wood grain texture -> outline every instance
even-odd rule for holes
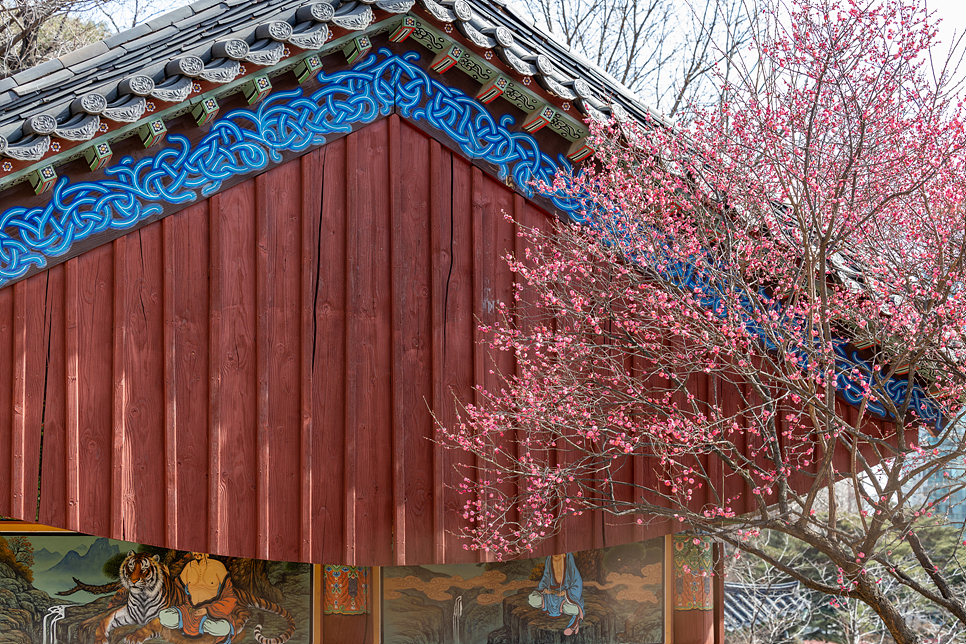
[[[443,382],[445,314],[446,288],[451,255],[448,246],[444,246],[443,216],[450,186],[444,180],[445,172],[443,163],[446,158],[438,141],[429,140],[429,183],[430,197],[429,210],[431,289],[432,362],[431,366],[432,394],[431,406],[436,414],[443,414]],[[433,512],[433,560],[446,560],[446,536],[445,487],[447,472],[447,450],[441,445],[442,433],[434,421],[433,434],[432,473],[432,485],[434,497]]]
[[[14,372],[13,381],[13,417],[11,443],[12,462],[11,513],[14,517],[30,521],[35,520],[39,469],[47,347],[47,337],[43,335],[47,292],[47,274],[39,274],[14,285],[13,353],[11,354]],[[44,302],[38,307],[34,302]]]
[[[284,164],[264,174],[264,184],[258,184],[259,279],[265,286],[259,289],[259,297],[264,298],[259,307],[259,377],[265,379],[266,409],[259,412],[260,426],[263,419],[266,424],[265,446],[259,443],[260,471],[268,473],[265,509],[258,508],[267,517],[264,526],[267,537],[264,558],[289,561],[299,558],[300,462],[291,456],[299,453],[301,442],[300,417],[300,369],[301,315],[300,304],[301,274],[301,196],[303,190],[299,163]],[[260,380],[260,404],[263,385]]]
[[[217,336],[211,338],[217,358],[210,367],[220,373],[219,394],[219,421],[217,446],[219,465],[217,477],[220,533],[219,540],[226,549],[241,556],[256,557],[257,485],[257,403],[256,328],[257,324],[256,277],[255,184],[251,180],[220,193],[218,207],[211,212],[212,223],[217,220],[218,238],[213,237],[212,260],[220,265],[220,323]]]
[[[70,447],[76,450],[76,505],[78,512],[75,524],[67,527],[94,535],[114,535],[115,519],[112,503],[112,484],[114,468],[114,431],[113,427],[114,371],[114,244],[97,248],[77,258],[76,289],[71,289],[76,299],[68,304],[68,337],[76,330],[76,336],[68,344],[73,344],[76,358],[75,371],[68,370],[68,387],[74,386],[70,378],[76,378],[76,444]],[[76,328],[71,330],[71,304],[76,310]],[[68,360],[72,355],[72,347],[68,345]],[[73,395],[68,393],[69,404]]]
[[[321,188],[316,246],[313,264],[313,317],[311,334],[304,339],[312,346],[312,399],[314,438],[312,448],[313,479],[312,483],[313,561],[349,563],[355,528],[353,503],[355,468],[349,470],[347,463],[354,462],[355,435],[344,430],[348,416],[346,359],[349,336],[347,321],[347,206],[350,196],[347,168],[351,141],[347,137],[326,146],[316,167],[316,183]]]
[[[65,418],[66,502],[64,527],[75,531],[80,529],[79,501],[80,497],[79,463],[80,453],[80,432],[79,331],[80,308],[78,304],[81,299],[79,258],[73,258],[65,264],[64,314],[65,374]]]
[[[13,518],[24,519],[24,438],[26,421],[27,389],[27,343],[26,339],[28,298],[27,293],[29,286],[27,282],[21,282],[13,286],[13,326],[12,330],[13,346],[11,355],[12,371],[12,418],[10,433],[10,465],[9,469],[10,481],[10,493],[9,502],[10,512]]]
[[[116,239],[113,243],[113,315],[111,352],[112,356],[112,380],[113,384],[111,405],[112,415],[112,433],[111,456],[112,468],[110,506],[110,516],[111,534],[124,534],[126,527],[124,522],[125,514],[133,512],[130,504],[133,499],[128,493],[131,485],[131,462],[126,447],[127,434],[126,399],[128,388],[124,350],[126,345],[126,335],[129,294],[127,290],[127,250],[129,243],[137,245],[138,240],[133,235]]]
[[[4,464],[0,469],[0,514],[8,516],[12,513],[12,476],[13,468],[6,465],[13,457],[12,442],[13,438],[14,396],[14,359],[0,360],[0,448]],[[0,291],[0,355],[14,356],[14,289],[8,288]]]
[[[440,406],[436,408],[439,421],[451,427],[456,420],[457,400],[466,403],[473,401],[474,365],[474,335],[477,324],[474,318],[474,262],[476,251],[474,244],[472,166],[460,157],[446,150],[441,159],[441,234],[441,256],[445,273],[440,276],[441,296],[433,299],[442,309],[442,352],[439,390]],[[456,467],[469,459],[462,452],[447,450],[442,457],[444,478],[442,500],[446,522],[444,530],[446,561],[465,563],[478,560],[474,552],[465,549],[466,542],[459,535],[472,525],[464,515],[465,497],[458,492],[455,484],[466,473]]]
[[[354,436],[354,454],[346,458],[347,482],[352,479],[354,539],[347,538],[347,547],[352,548],[354,560],[390,565],[393,533],[392,464],[391,312],[390,237],[390,200],[388,156],[388,123],[386,119],[348,136],[347,208],[351,223],[347,228],[347,356],[346,383],[347,393],[346,436]]]
[[[391,431],[393,456],[392,463],[393,544],[394,564],[403,566],[406,561],[406,536],[407,532],[406,511],[406,431],[403,427],[403,417],[406,406],[406,391],[412,383],[404,378],[412,375],[408,368],[405,342],[412,313],[408,306],[411,300],[407,285],[412,276],[406,264],[411,248],[411,238],[402,230],[412,221],[401,222],[404,212],[408,215],[402,196],[405,190],[402,177],[400,134],[400,122],[397,113],[389,117],[388,148],[390,199],[390,228],[391,311],[392,347],[391,375],[392,391]]]
[[[52,268],[48,273],[47,291],[43,334],[48,343],[44,398],[46,402],[43,412],[43,447],[40,476],[40,495],[39,522],[46,525],[65,525],[67,520],[67,470],[66,399],[66,372],[65,319],[64,300],[66,265],[62,264]]]
[[[209,201],[209,300],[208,373],[209,377],[208,444],[207,547],[208,552],[227,552],[226,527],[222,509],[224,504],[221,484],[222,468],[221,452],[223,443],[222,430],[222,371],[220,364],[223,317],[222,313],[223,301],[221,246],[222,241],[222,195],[216,194]]]
[[[209,318],[220,317],[220,312],[210,307],[209,276],[209,202],[202,202],[164,220],[165,328],[166,455],[167,523],[177,543],[185,544],[185,549],[199,550],[208,547],[209,519],[209,417],[210,410]]]
[[[314,342],[308,341],[314,337],[314,316],[315,268],[318,264],[318,234],[321,215],[321,150],[301,157],[299,164],[301,186],[300,215],[300,268],[301,272],[299,304],[300,308],[299,369],[299,514],[299,560],[312,560],[313,527],[312,508],[315,476],[312,469],[314,452],[313,423],[314,419],[313,398],[314,383],[312,367]]]
[[[361,513],[358,502],[362,495],[358,465],[358,454],[360,435],[365,428],[359,426],[361,413],[358,389],[365,386],[365,364],[360,363],[359,352],[372,350],[371,344],[360,348],[359,341],[371,343],[372,325],[366,324],[365,312],[360,309],[359,295],[370,267],[359,265],[362,260],[360,256],[370,244],[367,232],[362,233],[365,239],[360,240],[360,227],[346,224],[345,241],[345,265],[341,268],[345,276],[345,379],[344,458],[343,462],[344,490],[343,508],[344,562],[355,566],[360,561],[357,549],[358,518]],[[346,145],[345,200],[347,216],[359,217],[362,202],[361,189],[357,180],[361,159],[359,135],[355,132],[347,137]]]
[[[395,447],[396,562],[433,560],[434,540],[421,535],[432,521],[436,493],[432,479],[433,445],[434,423],[429,406],[432,402],[432,267],[429,206],[431,192],[429,173],[408,173],[404,168],[427,167],[430,162],[429,141],[420,133],[391,119],[390,124],[396,123],[396,134],[390,138],[391,160],[397,169],[393,177],[392,263],[393,387],[393,440]],[[406,534],[415,536],[410,544],[405,538]]]
[[[124,259],[117,269],[124,272],[124,345],[121,351],[123,364],[124,390],[123,424],[124,432],[123,457],[124,478],[122,489],[122,533],[127,541],[147,542],[153,535],[166,533],[166,486],[159,484],[166,479],[164,357],[164,272],[162,223],[156,222],[141,229],[129,237]]]

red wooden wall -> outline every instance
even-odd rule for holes
[[[478,340],[477,322],[493,321],[497,302],[512,300],[513,276],[502,257],[510,249],[522,254],[522,242],[505,213],[528,225],[537,225],[549,215],[420,131],[392,116],[110,243],[0,291],[0,355],[14,357],[0,361],[0,461],[12,464],[0,474],[0,514],[93,534],[187,550],[274,559],[367,565],[475,561],[456,534],[464,524],[453,466],[460,455],[437,446],[431,408],[444,424],[454,421],[455,398],[473,401],[472,384],[496,385],[490,353]],[[573,551],[654,537],[677,526],[640,526],[587,512],[573,519],[544,550]],[[654,475],[639,460],[622,475],[641,484]],[[513,371],[512,356],[498,355],[500,370]],[[703,381],[694,393],[708,395]]]
[[[456,455],[434,444],[433,408],[444,423],[455,418],[453,396],[472,401],[472,383],[494,384],[488,351],[478,344],[477,321],[493,320],[496,302],[511,299],[512,276],[501,256],[520,242],[503,212],[534,225],[548,215],[395,115],[0,292],[0,353],[16,358],[0,363],[0,447],[10,455],[11,469],[0,477],[0,513],[94,534],[188,550],[286,560],[367,564],[475,561],[454,533],[462,526],[462,499],[452,488]],[[546,548],[571,551],[605,544],[605,521],[589,515]],[[37,481],[41,426],[44,435],[38,515]]]

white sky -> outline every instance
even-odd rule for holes
[[[936,17],[942,18],[941,31],[943,34],[944,40],[948,37],[947,32],[951,36],[953,30],[957,29],[961,31],[966,28],[966,1],[962,0],[928,0],[928,6],[930,10],[936,10]]]

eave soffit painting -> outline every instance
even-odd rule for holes
[[[23,121],[18,140],[0,140],[4,156],[0,183],[11,205],[0,214],[0,288],[75,255],[79,243],[85,250],[210,195],[241,180],[395,111],[447,142],[473,161],[483,161],[497,177],[529,196],[533,180],[550,181],[557,171],[590,156],[585,118],[607,118],[612,114],[632,118],[610,95],[606,105],[581,77],[566,79],[546,54],[528,54],[505,26],[498,28],[462,0],[448,7],[426,0],[413,12],[413,0],[337,6],[319,2],[295,8],[288,21],[275,19],[260,23],[244,38],[214,40],[204,57],[189,55],[168,59],[159,75],[124,78],[106,96],[90,93],[75,97],[64,115],[33,115]],[[130,123],[109,119],[109,108],[122,104],[138,113]],[[315,42],[295,39],[310,21],[324,27]],[[0,100],[0,129],[19,103]],[[28,139],[37,148],[35,161],[16,152]],[[549,206],[565,216],[575,206],[551,198]],[[93,134],[64,136],[69,124],[81,124]],[[502,52],[514,52],[533,63],[510,65]],[[553,154],[533,136],[540,129],[539,140],[553,139]],[[274,41],[273,56],[252,57],[269,46]],[[636,118],[646,118],[647,109],[635,103]],[[292,49],[317,45],[322,46],[295,54]],[[454,84],[450,70],[463,72]]]

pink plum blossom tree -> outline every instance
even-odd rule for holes
[[[447,444],[475,455],[464,485],[471,546],[505,557],[530,550],[578,513],[603,510],[617,521],[669,521],[679,529],[707,534],[759,557],[814,591],[867,603],[900,644],[919,641],[882,582],[902,585],[926,599],[947,617],[966,624],[966,607],[954,569],[933,560],[920,535],[943,519],[931,506],[963,486],[953,478],[926,496],[920,490],[966,458],[966,441],[956,422],[966,396],[966,155],[962,104],[956,93],[954,55],[939,57],[935,21],[917,0],[776,0],[765,5],[766,28],[746,57],[739,81],[723,88],[727,101],[700,114],[687,131],[619,121],[595,125],[596,162],[544,189],[573,200],[577,222],[521,231],[529,247],[524,255],[507,258],[519,278],[516,299],[502,304],[500,322],[486,329],[492,351],[512,353],[515,365],[497,388],[479,390],[476,404],[461,407],[460,422],[442,430]],[[832,564],[804,569],[762,548],[756,534],[775,530],[807,544]],[[855,508],[854,518],[843,520],[843,502]]]

